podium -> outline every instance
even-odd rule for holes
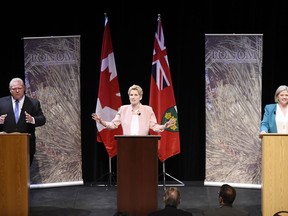
[[[261,134],[262,140],[262,216],[273,216],[276,212],[285,210],[288,211],[288,134],[280,134],[269,133],[265,134]]]
[[[29,195],[30,173],[29,140],[29,134],[23,133],[11,133],[9,134],[0,134],[0,215],[15,215],[28,216],[29,212]]]
[[[158,206],[158,141],[161,137],[160,135],[136,136],[120,136],[118,135],[114,137],[117,141],[118,150],[117,157],[117,211],[125,212],[129,214],[129,216],[147,216],[151,212],[157,210]]]

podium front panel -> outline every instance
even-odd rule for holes
[[[146,216],[150,212],[157,210],[158,206],[158,141],[161,136],[115,136],[118,145],[117,162],[117,211],[127,212],[131,216]]]
[[[271,216],[280,211],[288,211],[288,134],[266,134],[262,136],[262,216]]]
[[[11,134],[0,134],[0,200],[0,215],[15,215],[28,216],[29,210],[29,189],[30,177],[29,136],[28,134],[22,134],[15,133]]]

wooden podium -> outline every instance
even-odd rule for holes
[[[9,134],[0,134],[0,215],[15,215],[28,216],[29,212],[29,195],[30,173],[29,140],[29,134],[23,133],[11,133]]]
[[[262,216],[273,216],[276,212],[285,210],[288,211],[288,134],[273,134],[269,133],[261,135],[262,139]]]
[[[118,145],[117,162],[117,211],[125,212],[129,214],[129,216],[147,216],[149,212],[155,211],[158,207],[158,140],[162,137],[157,135],[149,135],[147,136],[115,136]]]

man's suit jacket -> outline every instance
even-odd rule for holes
[[[193,216],[192,213],[185,211],[181,209],[179,209],[175,207],[170,206],[166,206],[165,208],[151,213],[147,215],[150,216]]]
[[[263,118],[260,125],[260,132],[264,130],[265,131],[268,133],[277,133],[277,129],[276,122],[275,117],[276,119],[276,113],[277,105],[276,103],[274,104],[270,104],[266,105],[264,109],[264,113]]]
[[[7,133],[17,132],[22,133],[29,133],[30,135],[30,155],[34,155],[36,150],[35,137],[35,127],[41,126],[45,124],[46,123],[46,119],[42,111],[40,103],[37,99],[35,99],[25,96],[24,102],[20,114],[19,118],[18,123],[16,123],[13,109],[13,103],[12,98],[11,96],[8,96],[0,98],[0,115],[7,114],[4,124],[0,124],[0,131],[3,131]],[[35,124],[26,123],[25,116],[25,111],[35,118]]]
[[[232,216],[230,215],[237,216],[249,216],[249,213],[244,210],[236,208],[234,208],[231,206],[223,206],[219,208],[209,209],[203,212],[203,216]]]

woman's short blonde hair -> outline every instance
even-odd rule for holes
[[[282,85],[278,87],[275,93],[274,98],[274,99],[277,104],[278,100],[278,97],[281,92],[286,91],[288,92],[288,86],[284,85]]]
[[[128,90],[128,95],[130,95],[130,93],[132,90],[136,90],[141,97],[143,96],[143,90],[139,85],[135,85],[135,84],[131,86]]]

